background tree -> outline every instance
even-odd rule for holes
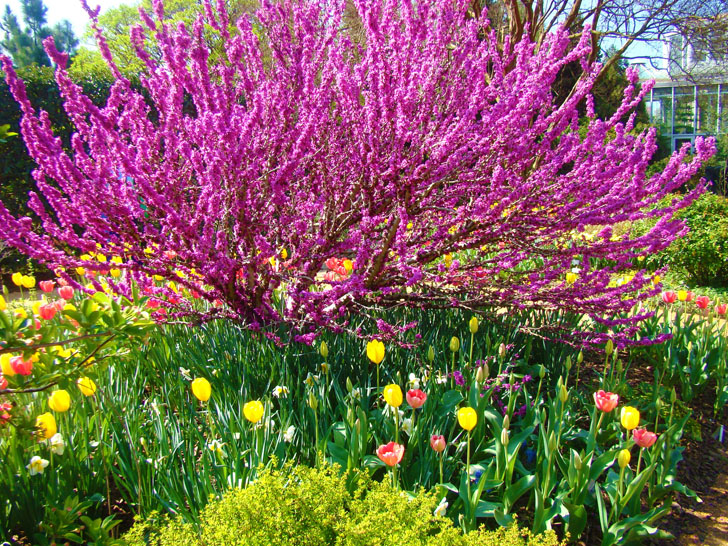
[[[68,20],[63,20],[50,29],[47,25],[47,9],[42,0],[21,0],[21,6],[25,28],[21,27],[16,17],[7,4],[0,26],[5,35],[0,44],[5,51],[12,57],[15,65],[20,67],[35,64],[41,66],[50,66],[50,60],[43,48],[43,40],[49,36],[54,36],[59,49],[72,55],[75,51],[79,43]]]

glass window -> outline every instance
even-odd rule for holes
[[[692,134],[695,130],[695,124],[694,120],[695,116],[694,97],[694,87],[682,87],[680,88],[675,88],[675,99],[674,134]]]
[[[717,130],[718,120],[718,87],[714,85],[712,86],[701,86],[698,90],[698,109],[696,119],[696,133],[714,134]]]
[[[666,134],[672,134],[672,88],[658,88],[653,90],[651,108],[651,122],[659,126],[661,133]]]
[[[723,85],[721,95],[721,107],[720,132],[724,133],[728,132],[728,85]]]

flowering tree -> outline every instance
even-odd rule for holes
[[[57,269],[73,283],[72,267],[99,272],[112,267],[127,273],[110,282],[109,289],[128,295],[134,282],[170,305],[171,317],[201,312],[174,294],[180,286],[219,304],[203,316],[230,316],[253,328],[281,322],[296,326],[301,340],[311,340],[316,326],[343,327],[347,312],[364,312],[369,305],[482,306],[573,310],[613,324],[636,319],[616,319],[655,291],[648,273],[640,272],[619,284],[614,277],[640,257],[666,247],[685,227],[671,216],[700,192],[703,185],[665,208],[648,210],[668,193],[680,188],[713,152],[713,143],[697,139],[695,160],[686,161],[687,147],[675,154],[663,172],[647,180],[644,171],[657,145],[653,129],[635,136],[629,114],[651,85],[637,93],[633,71],[620,108],[608,121],[594,118],[589,91],[599,67],[589,63],[589,32],[573,48],[565,31],[549,34],[537,48],[528,38],[499,45],[485,18],[469,17],[467,1],[355,0],[364,35],[353,43],[343,23],[345,0],[266,3],[254,17],[244,16],[231,28],[222,1],[209,5],[191,29],[163,25],[163,4],[154,0],[154,16],[141,13],[148,32],[154,32],[163,57],[158,63],[144,49],[145,30],[135,26],[130,36],[145,67],[139,91],[119,72],[97,28],[98,45],[116,78],[106,107],[96,108],[66,74],[67,57],[46,40],[67,111],[76,128],[71,150],[63,150],[44,112],[35,112],[7,57],[2,60],[8,82],[23,111],[22,134],[38,167],[33,174],[39,191],[28,202],[43,230],[34,230],[31,218],[14,218],[0,205],[0,237],[29,255]],[[580,61],[585,75],[566,102],[555,105],[550,89],[563,66]],[[659,216],[654,228],[640,237],[613,236],[614,224]],[[212,58],[202,31],[218,31],[225,55]],[[579,130],[578,104],[587,104],[588,126]]]

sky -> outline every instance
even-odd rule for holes
[[[76,35],[80,38],[83,34],[89,21],[89,17],[82,7],[80,0],[45,0],[44,3],[48,9],[47,16],[49,27],[64,19],[69,20],[73,26]],[[135,4],[137,0],[87,0],[90,7],[100,6],[102,14],[110,8],[123,4]],[[0,4],[4,13],[5,5],[9,5],[17,17],[22,21],[22,13],[19,0],[0,0]]]

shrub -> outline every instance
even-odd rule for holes
[[[627,311],[654,292],[648,276],[640,274],[614,289],[611,276],[630,265],[631,258],[663,249],[684,227],[669,216],[702,191],[701,187],[665,211],[650,211],[667,217],[637,240],[612,237],[612,226],[644,218],[659,199],[682,185],[714,151],[711,141],[696,138],[696,158],[684,163],[685,153],[673,155],[662,173],[647,180],[644,171],[657,146],[654,130],[631,135],[635,119],[628,117],[651,87],[637,88],[637,73],[628,69],[622,104],[608,120],[598,120],[590,107],[584,138],[578,136],[579,104],[593,105],[589,92],[600,68],[590,62],[591,33],[573,45],[565,28],[531,42],[527,37],[502,49],[484,17],[471,17],[468,2],[355,1],[352,16],[361,22],[361,41],[356,43],[346,29],[346,2],[266,2],[255,16],[242,16],[231,33],[227,12],[204,1],[205,13],[190,27],[165,25],[162,0],[141,17],[159,47],[160,56],[145,50],[145,30],[135,26],[130,39],[145,67],[138,91],[115,65],[103,39],[98,43],[116,78],[107,105],[97,109],[67,75],[67,59],[48,38],[46,48],[58,67],[56,78],[75,127],[72,153],[57,141],[43,113],[37,114],[8,58],[2,60],[8,84],[23,110],[22,134],[38,167],[33,173],[39,190],[29,203],[44,232],[0,205],[0,238],[48,266],[102,271],[106,263],[81,257],[92,252],[123,259],[118,268],[133,273],[144,290],[176,298],[173,288],[153,284],[154,277],[179,284],[221,304],[204,313],[180,300],[170,315],[230,316],[255,330],[282,322],[295,327],[300,341],[311,342],[320,326],[356,328],[346,311],[357,312],[375,324],[370,306],[464,306],[558,308],[608,319]],[[550,92],[563,67],[581,65],[584,74],[569,99],[560,104]],[[640,316],[630,316],[621,338],[631,340]],[[377,321],[381,335],[392,336],[404,330]],[[129,294],[130,282],[111,283],[114,291]],[[611,268],[592,268],[593,260],[611,259]],[[587,240],[580,235],[598,225],[600,235]],[[221,38],[212,52],[207,30]]]
[[[439,501],[431,494],[420,494],[410,499],[406,493],[394,490],[386,483],[375,482],[350,495],[347,491],[345,480],[334,467],[326,467],[320,470],[298,467],[290,471],[265,471],[257,482],[243,489],[232,490],[219,500],[213,501],[201,512],[199,526],[155,514],[137,524],[123,537],[129,546],[169,546],[219,544],[228,546],[301,545],[371,546],[389,543],[416,546],[554,546],[560,543],[552,532],[536,536],[515,526],[495,531],[482,529],[464,536],[447,518],[432,515]]]
[[[668,248],[647,258],[646,263],[654,268],[669,266],[679,273],[685,276],[688,282],[705,286],[728,286],[728,199],[722,196],[706,193],[689,206],[676,214],[677,218],[684,220],[689,228],[687,235],[674,241]],[[633,233],[638,234],[645,231],[655,224],[653,220],[638,223],[633,226]]]

